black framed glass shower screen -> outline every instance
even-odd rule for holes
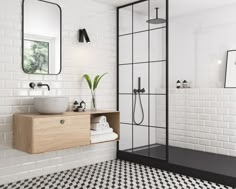
[[[119,145],[119,150],[140,155],[166,160],[168,155],[167,151],[168,143],[168,94],[168,50],[167,46],[168,36],[168,23],[153,25],[146,21],[156,18],[156,8],[159,8],[159,14],[158,16],[167,20],[167,11],[166,0],[144,0],[122,6],[117,9],[117,41],[118,47],[117,51],[118,55],[117,67],[118,71],[118,98],[117,105],[121,115],[121,133]],[[138,95],[135,95],[134,90],[139,88],[138,78],[141,78],[141,88],[145,88],[145,93],[140,93],[141,103]],[[143,121],[140,125],[135,124],[143,119]],[[143,106],[144,118],[141,112]]]

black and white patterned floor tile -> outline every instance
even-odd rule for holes
[[[173,173],[145,166],[124,161],[118,160],[114,160],[93,165],[70,170],[40,177],[16,182],[5,185],[0,186],[0,189],[230,189],[232,188],[218,184],[189,177]]]

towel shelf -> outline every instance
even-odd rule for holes
[[[112,141],[118,141],[120,134],[120,113],[115,111],[110,111],[98,110],[100,111],[84,112],[67,112],[63,114],[57,115],[51,115],[29,114],[15,114],[13,120],[13,145],[15,149],[23,151],[32,154],[42,153],[52,151],[88,145],[91,145],[91,137],[90,133],[91,123],[92,118],[103,115],[107,117],[107,120],[114,132],[118,135],[118,139]]]

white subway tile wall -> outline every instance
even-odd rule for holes
[[[61,5],[63,13],[63,30],[62,34],[63,38],[63,57],[62,74],[55,76],[28,75],[23,72],[21,68],[21,22],[22,18],[21,7],[22,0],[14,0],[9,1],[1,1],[0,4],[0,146],[0,183],[7,182],[30,177],[98,162],[116,158],[116,143],[111,143],[80,148],[31,156],[12,149],[12,114],[19,112],[34,112],[33,103],[33,97],[43,95],[48,96],[61,95],[70,97],[70,105],[76,100],[85,100],[89,109],[91,98],[86,82],[82,79],[83,73],[88,73],[92,75],[108,72],[101,83],[97,92],[97,106],[101,109],[116,109],[116,11],[115,7],[101,3],[99,3],[95,0],[69,0],[65,1],[59,0],[51,0]],[[91,44],[79,44],[77,37],[77,31],[81,28],[86,28],[91,40]],[[46,89],[40,90],[30,90],[28,86],[30,82],[38,82],[40,81],[48,83],[52,89],[49,93]]]
[[[236,103],[234,102],[236,93],[236,89],[208,88],[202,88],[198,89],[170,89],[170,145],[185,148],[221,154],[225,155],[236,156]]]
[[[116,142],[110,142],[106,143],[88,146],[58,151],[40,154],[32,155],[27,154],[13,149],[9,147],[4,146],[0,146],[0,185],[3,184],[20,180],[36,177],[42,175],[48,174],[61,171],[75,168],[105,161],[112,160],[116,159]]]
[[[116,17],[116,10],[114,7],[91,0],[87,1],[83,0],[71,0],[68,2],[58,0],[53,2],[59,3],[63,11],[63,66],[62,73],[56,76],[28,75],[22,72],[21,65],[21,6],[22,0],[14,0],[16,1],[4,2],[1,3],[0,26],[1,24],[0,35],[0,98],[0,116],[10,116],[17,112],[27,112],[34,111],[32,105],[34,96],[49,95],[62,95],[70,97],[70,105],[75,100],[85,100],[90,108],[90,94],[85,81],[81,78],[85,72],[93,75],[108,72],[100,86],[97,92],[97,102],[99,108],[108,109],[116,109],[116,25],[114,21]],[[12,145],[12,130],[4,129],[4,124],[7,128],[12,124],[12,120],[6,120],[2,119],[0,127],[0,144]],[[86,27],[93,43],[88,45],[78,43],[77,34],[78,29]],[[29,90],[29,84],[30,81],[37,82],[42,81],[48,83],[52,89],[49,93],[47,90]],[[96,22],[101,19],[103,22]]]

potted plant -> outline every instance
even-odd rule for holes
[[[94,79],[93,81],[92,81],[90,76],[88,74],[84,74],[84,76],[83,76],[87,82],[88,85],[91,92],[92,97],[91,104],[91,110],[94,111],[96,110],[96,90],[101,80],[107,73],[102,74],[104,75],[97,75]]]

